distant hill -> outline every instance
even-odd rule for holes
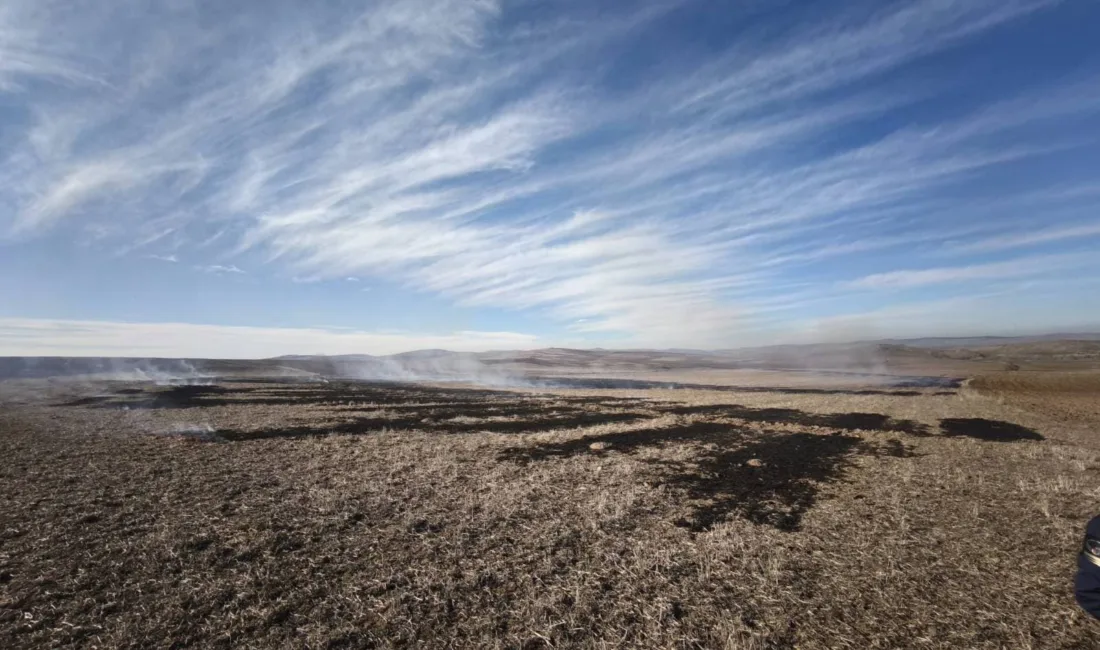
[[[20,378],[25,379],[89,375],[127,379],[169,380],[173,378],[184,378],[195,379],[218,376],[301,376],[312,374],[277,360],[233,360],[131,357],[0,357],[0,379]]]
[[[606,373],[670,372],[752,369],[785,370],[827,370],[878,374],[933,373],[962,375],[977,371],[1009,367],[1044,368],[1100,367],[1100,333],[1013,337],[928,338],[833,344],[781,345],[711,351],[695,350],[621,350],[550,348],[535,350],[474,353],[430,349],[385,356],[362,354],[336,355],[287,355],[270,359],[242,360],[79,357],[0,357],[0,379],[58,377],[86,375],[139,379],[226,377],[337,377],[392,380],[443,379],[467,379],[493,384],[517,375],[536,376],[559,372]]]
[[[1035,364],[1100,360],[1100,340],[1046,340],[1044,341],[1003,343],[983,346],[967,347],[937,348],[929,350],[930,355],[937,357],[972,360],[998,360],[1010,363],[1019,363]]]
[[[1074,341],[1100,341],[1100,333],[1060,333],[1029,336],[1005,337],[992,336],[976,337],[935,337],[912,339],[891,339],[878,341],[882,343],[894,343],[906,345],[911,347],[934,348],[964,348],[1044,342],[1073,340]]]

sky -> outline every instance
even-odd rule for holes
[[[258,357],[285,354],[392,353],[421,348],[469,350],[575,347],[731,348],[778,343],[1100,330],[1100,2],[1093,0],[744,1],[438,0],[300,2],[296,0],[6,0],[0,4],[0,355],[85,355]]]

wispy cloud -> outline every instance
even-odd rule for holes
[[[1025,276],[1015,261],[912,269],[919,246],[978,253],[1093,235],[1090,226],[1052,226],[1040,234],[1000,235],[967,218],[976,203],[1012,198],[983,184],[960,198],[960,185],[1089,144],[1080,123],[1100,116],[1100,83],[1054,83],[1039,94],[1027,89],[922,120],[907,118],[915,105],[935,97],[951,79],[902,84],[892,77],[907,65],[947,51],[1058,4],[1052,0],[925,0],[892,4],[873,11],[797,16],[771,38],[750,29],[727,50],[705,60],[678,59],[631,76],[616,48],[632,39],[653,38],[662,9],[531,23],[515,13],[524,8],[492,0],[386,1],[361,10],[303,8],[291,3],[231,3],[214,19],[187,2],[147,13],[15,0],[0,15],[0,54],[16,51],[0,79],[26,106],[27,135],[12,142],[0,174],[0,201],[14,207],[0,223],[23,238],[101,222],[140,249],[142,239],[167,231],[179,249],[213,247],[226,256],[260,254],[283,277],[326,279],[379,277],[465,305],[534,311],[581,332],[621,336],[638,345],[726,346],[741,340],[740,326],[762,310],[809,304],[843,291]],[[859,277],[819,273],[820,265],[864,255]],[[47,52],[38,45],[47,24],[66,36],[64,51]],[[1059,181],[1072,192],[1094,182],[1084,177]],[[211,273],[244,273],[229,263],[203,268]],[[32,81],[49,91],[31,95],[15,87]],[[1091,200],[1079,193],[1065,203],[1078,211]]]
[[[207,273],[222,274],[244,274],[245,271],[234,265],[222,265],[216,264],[214,265],[200,266],[199,269]]]
[[[955,251],[970,252],[985,252],[1027,247],[1069,240],[1075,240],[1088,239],[1100,237],[1100,223],[1090,223],[1057,228],[1038,228],[1024,232],[1020,232],[986,238],[954,247]]]
[[[1100,283],[1100,278],[1085,278],[1079,281],[1036,281],[1045,292],[1033,303],[1036,309],[1020,310],[1018,287],[964,294],[952,298],[924,300],[869,310],[859,310],[839,315],[809,320],[794,329],[787,323],[781,337],[792,342],[843,341],[934,336],[973,336],[996,335],[1008,336],[1058,332],[1065,333],[1097,331],[1100,326],[1100,313],[1076,310],[1076,296],[1059,290],[1075,284],[1078,290],[1095,291]]]
[[[905,62],[941,49],[955,42],[1058,2],[1054,0],[1014,0],[998,3],[931,0],[890,6],[869,20],[861,16],[807,27],[777,45],[763,51],[735,49],[730,56],[717,62],[688,84],[682,107],[726,112],[745,110],[762,103],[824,91],[897,66]]]
[[[1090,255],[1061,255],[1035,256],[977,265],[894,271],[869,275],[849,283],[851,287],[894,289],[918,287],[930,285],[978,280],[993,280],[1034,277],[1042,274],[1060,271],[1080,266],[1090,261],[1095,261],[1094,256]]]
[[[60,4],[45,0],[41,3],[6,3],[0,9],[0,91],[24,91],[21,84],[43,78],[69,83],[93,83],[99,81],[89,72],[83,69],[72,54],[64,49],[65,39],[55,32],[51,36],[48,7],[52,4],[54,9],[61,9]]]

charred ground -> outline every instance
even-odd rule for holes
[[[101,382],[91,390],[5,406],[0,415],[0,489],[7,505],[0,541],[0,644],[4,647],[748,647],[1095,647],[1100,634],[1074,607],[1069,588],[1079,527],[1091,514],[1100,481],[1100,453],[1082,429],[1009,407],[975,389],[816,390],[621,387],[514,391],[394,383],[254,381],[173,387]]]

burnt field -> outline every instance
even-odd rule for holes
[[[1100,497],[1100,454],[1087,421],[1055,416],[1016,398],[1019,376],[968,385],[793,388],[614,383],[507,391],[449,385],[243,381],[176,386],[101,381],[74,389],[9,389],[0,411],[0,647],[509,648],[1090,648],[1100,646],[1100,627],[1075,608],[1070,590],[1080,532]]]

